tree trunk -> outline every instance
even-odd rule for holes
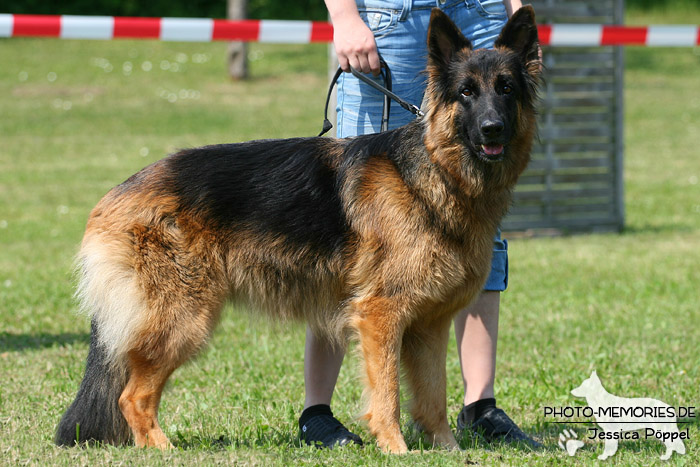
[[[229,43],[227,55],[228,72],[232,79],[237,80],[244,79],[248,77],[247,56],[247,46],[246,42],[237,41]],[[227,0],[227,18],[233,20],[241,20],[246,18],[247,10],[247,0]]]

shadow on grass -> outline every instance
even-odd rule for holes
[[[81,343],[89,344],[89,333],[69,333],[51,334],[45,333],[23,334],[15,334],[4,332],[0,332],[0,352],[11,351],[21,351],[31,349],[37,349]]]
[[[467,451],[475,449],[492,450],[504,449],[523,452],[524,453],[541,452],[556,451],[555,446],[542,439],[542,437],[535,434],[534,439],[542,445],[538,447],[533,447],[526,443],[522,442],[508,442],[500,440],[490,441],[478,434],[466,434],[457,438],[460,448]]]

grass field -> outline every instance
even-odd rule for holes
[[[118,41],[104,42],[12,39],[0,41],[0,236],[0,464],[85,465],[103,464],[151,465],[239,463],[287,465],[404,464],[408,459],[383,455],[371,442],[363,449],[324,451],[299,446],[296,421],[303,403],[303,325],[270,328],[247,315],[227,312],[207,351],[173,375],[161,407],[161,424],[178,449],[166,453],[128,448],[58,449],[51,444],[55,425],[77,390],[87,352],[89,323],[75,314],[71,266],[89,211],[105,192],[140,168],[177,148],[258,138],[315,135],[320,129],[326,81],[325,46],[251,46],[251,81],[230,83],[223,68],[224,45]],[[420,465],[510,464],[515,465],[583,465],[595,462],[603,443],[591,441],[572,459],[555,445],[564,426],[586,436],[584,425],[556,426],[543,416],[543,407],[584,405],[568,393],[595,369],[609,391],[619,395],[657,398],[675,406],[700,406],[699,288],[700,278],[700,129],[700,51],[696,49],[635,49],[628,49],[625,82],[625,153],[626,231],[617,234],[512,240],[510,248],[511,280],[502,302],[496,393],[501,406],[549,447],[536,453],[465,439],[465,452],[430,450],[414,440],[408,461]],[[368,441],[372,441],[364,426],[352,420],[361,408],[355,356],[347,357],[334,400],[335,413]],[[652,465],[664,451],[660,442],[623,442],[611,465]],[[453,424],[460,407],[461,383],[453,340],[448,359],[448,403]],[[676,13],[630,14],[630,23],[670,22],[700,23],[700,8]],[[686,456],[673,455],[671,465],[700,465],[700,424],[692,421]]]

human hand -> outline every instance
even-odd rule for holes
[[[362,20],[358,14],[354,15],[348,15],[342,18],[333,20],[334,36],[333,40],[340,67],[344,72],[349,72],[352,67],[364,73],[373,73],[376,77],[380,71],[380,62],[376,44],[373,33]]]

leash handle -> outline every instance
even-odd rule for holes
[[[423,112],[416,106],[407,102],[391,91],[392,87],[391,72],[389,67],[384,60],[380,58],[380,73],[384,80],[386,88],[382,86],[364,74],[351,67],[351,73],[356,77],[380,92],[384,95],[384,102],[381,129],[382,132],[388,130],[390,107],[391,99],[395,100],[403,108],[411,112],[419,118],[423,116]],[[335,86],[343,70],[339,67],[331,81],[325,103],[323,128],[318,136],[321,136],[328,132],[333,126],[328,118],[328,108],[333,87]]]

